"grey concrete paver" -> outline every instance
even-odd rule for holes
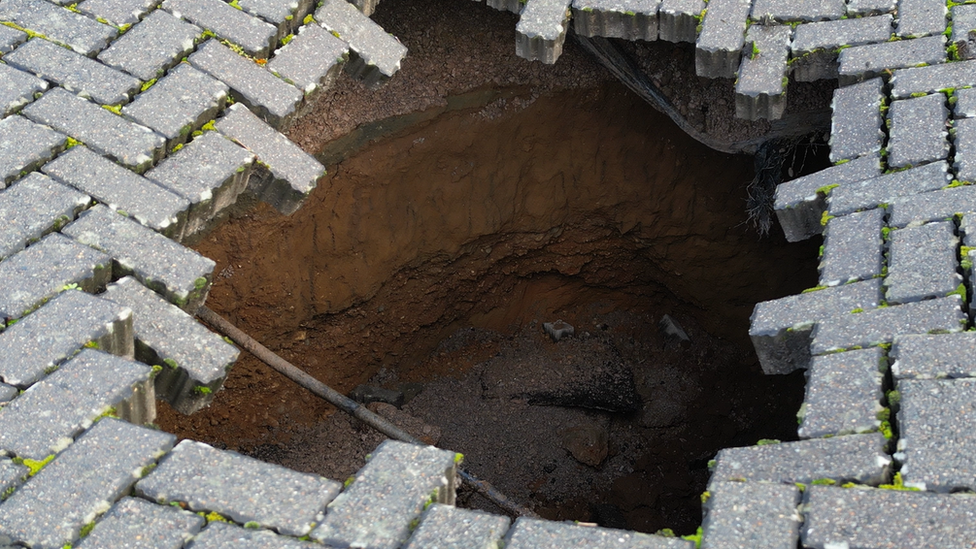
[[[710,78],[730,78],[734,76],[739,67],[744,43],[744,37],[750,12],[752,8],[752,0],[713,0],[708,3],[708,9],[701,22],[702,26],[696,44],[696,74]]]
[[[946,162],[936,162],[901,171],[888,173],[850,184],[840,186],[832,191],[827,200],[829,214],[834,216],[845,215],[858,211],[877,207],[883,204],[891,203],[902,197],[909,197],[931,191],[939,190],[950,183],[949,167]]]
[[[163,9],[200,27],[211,31],[219,37],[241,47],[246,54],[266,59],[277,35],[276,27],[220,0],[165,0],[162,4]]]
[[[887,207],[889,227],[898,228],[936,221],[941,221],[951,218],[955,215],[976,211],[976,187],[969,185],[958,187],[940,189],[904,197],[892,201]]]
[[[889,234],[890,242],[889,246],[888,273],[885,278],[886,298],[889,303],[904,303],[943,296],[957,290],[962,283],[962,276],[957,273],[958,263],[957,255],[958,239],[954,233],[954,224],[950,222],[938,222],[915,227],[893,230]]]
[[[89,15],[97,19],[101,19],[115,26],[131,25],[136,23],[147,13],[153,10],[158,4],[160,0],[84,0],[76,6],[78,11]]]
[[[19,115],[12,115],[0,120],[0,189],[4,187],[52,158],[64,148],[67,140],[66,136],[47,127],[33,122]]]
[[[773,120],[781,118],[786,108],[786,101],[789,48],[793,30],[788,26],[772,25],[752,25],[746,33],[747,54],[742,58],[735,87],[736,117],[748,120],[768,119]]]
[[[911,40],[887,41],[842,49],[838,56],[839,67],[838,72],[841,83],[845,85],[882,75],[887,70],[942,63],[947,59],[944,36],[939,35]]]
[[[895,359],[892,365],[892,374],[896,380],[913,379],[976,377],[976,363],[972,358],[976,353],[976,332],[960,332],[948,334],[910,335],[896,338],[890,354]]]
[[[799,528],[802,518],[797,509],[801,495],[798,487],[791,485],[744,482],[715,482],[710,485],[708,500],[703,504],[702,549],[718,549],[730,547],[749,547],[759,549],[792,549],[796,547],[799,536]]]
[[[212,522],[198,534],[186,548],[191,549],[237,549],[245,547],[249,549],[323,549],[323,545],[300,541],[296,538],[277,535],[269,530],[244,528],[221,522]]]
[[[331,86],[345,62],[349,50],[349,46],[319,25],[313,23],[302,27],[289,43],[275,52],[275,56],[267,63],[267,68],[281,77],[292,82],[307,95],[319,90],[326,89]]]
[[[888,112],[891,123],[889,132],[888,153],[888,165],[893,168],[903,168],[948,158],[949,148],[947,122],[949,113],[945,106],[946,97],[942,94],[938,93],[892,102]]]
[[[907,68],[896,70],[890,79],[891,93],[892,97],[896,99],[908,98],[917,93],[931,93],[946,89],[955,89],[976,85],[976,60],[959,61],[961,62],[939,64],[922,67]]]
[[[315,12],[315,19],[327,30],[338,34],[338,38],[348,43],[352,54],[345,70],[353,77],[362,80],[366,86],[376,86],[386,81],[400,69],[400,64],[407,52],[407,48],[370,19],[343,0],[325,0]]]
[[[883,146],[884,135],[882,128],[883,123],[881,109],[885,97],[882,79],[877,78],[835,90],[831,107],[832,111],[830,140],[830,161],[852,160],[857,157],[879,152]]]
[[[888,360],[878,346],[867,349],[857,350],[814,357],[810,366],[803,406],[798,414],[800,421],[798,433],[801,438],[810,438],[876,431],[882,426],[878,415],[882,410],[881,401],[884,395],[882,386],[883,378],[882,371]]]
[[[414,531],[404,549],[425,549],[429,547],[439,547],[445,549],[461,549],[471,547],[490,547],[497,546],[509,528],[511,521],[508,517],[493,515],[477,510],[460,509],[452,506],[434,503],[423,514],[418,528]]]
[[[105,48],[118,34],[118,30],[110,25],[99,23],[95,19],[53,4],[45,0],[4,0],[0,5],[0,20],[12,22],[21,27],[40,34],[51,40],[65,44],[78,53],[86,56],[90,56]]]
[[[77,549],[95,549],[107,547],[124,547],[128,549],[182,549],[187,539],[199,532],[205,522],[204,518],[172,506],[160,506],[138,498],[124,497],[115,504],[100,520],[94,527],[89,535],[85,537],[76,545]]]
[[[881,232],[885,224],[883,209],[876,208],[840,217],[830,219],[825,228],[823,254],[820,265],[820,284],[830,286],[880,276],[884,265],[884,241]]]
[[[898,8],[899,18],[897,24],[897,33],[903,37],[913,37],[938,34],[946,30],[948,10],[946,3],[939,0],[898,0]]]
[[[44,91],[48,88],[48,82],[32,74],[14,68],[6,64],[0,64],[0,115],[6,117],[30,102],[34,100],[35,95]],[[5,29],[9,27],[0,26]]]
[[[813,81],[838,77],[838,48],[868,44],[887,41],[892,36],[892,15],[887,14],[879,16],[829,20],[801,24],[796,27],[792,44],[791,77],[797,81]]]
[[[572,5],[574,30],[581,35],[590,37],[595,36],[633,40],[657,40],[658,36],[659,21],[658,10],[662,0],[573,0]]]
[[[125,34],[97,56],[99,61],[133,75],[146,82],[162,76],[164,72],[193,50],[196,41],[200,39],[203,33],[203,29],[180,19],[163,10],[154,10],[140,22],[136,24]]]
[[[90,197],[39,173],[33,172],[0,194],[0,216],[5,222],[0,229],[0,260],[10,256],[36,241],[52,230],[56,230],[75,218],[80,211],[88,207],[91,202]]]
[[[522,517],[518,519],[509,531],[506,540],[505,547],[509,549],[558,549],[568,547],[599,547],[610,546],[621,549],[694,549],[694,543],[686,540],[590,526],[586,526],[565,522],[546,521]]]
[[[675,42],[687,42],[694,43],[697,38],[697,27],[700,15],[706,6],[705,0],[662,0],[658,10],[659,38],[664,41]]]

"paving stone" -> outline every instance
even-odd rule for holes
[[[168,300],[188,312],[195,312],[204,301],[209,290],[215,263],[202,255],[124,217],[113,212],[101,204],[81,214],[78,219],[64,228],[63,233],[85,244],[104,251],[115,259],[115,279],[132,274],[143,284],[164,296]]]
[[[399,547],[410,535],[410,524],[419,517],[426,504],[433,502],[453,505],[455,494],[456,453],[429,446],[416,446],[397,441],[387,440],[380,445],[364,468],[357,473],[353,484],[345,489],[330,505],[324,520],[311,533],[312,538],[324,543],[344,547],[361,545],[379,549]],[[510,542],[506,547],[517,547]]]
[[[874,485],[882,483],[887,479],[891,460],[885,451],[887,440],[880,432],[866,434],[814,439],[757,446],[722,449],[716,457],[716,463],[711,475],[710,484],[741,480],[792,484],[797,483],[808,484],[821,479],[831,479],[839,484],[847,482]]]
[[[962,238],[963,246],[970,247],[976,247],[976,215],[969,214],[971,215],[963,215],[959,227],[959,233]],[[966,254],[964,250],[961,254],[962,258],[965,259]]]
[[[95,549],[107,547],[125,547],[129,549],[182,549],[187,538],[198,533],[205,523],[204,518],[171,506],[160,506],[138,498],[124,497],[111,508],[95,526],[89,535],[76,545],[77,549]]]
[[[710,78],[733,78],[739,68],[748,18],[752,7],[752,0],[709,0],[696,45],[696,75]]]
[[[807,22],[840,19],[846,12],[845,0],[754,0],[751,17],[753,21],[768,20],[783,22],[790,22],[794,21]]]
[[[217,130],[239,143],[256,155],[258,161],[269,167],[253,176],[250,186],[256,196],[276,208],[279,212],[288,215],[297,210],[316,186],[318,178],[325,174],[325,169],[315,158],[309,155],[242,106],[235,104],[225,111],[225,116],[216,122]]]
[[[228,207],[236,203],[237,197],[246,189],[252,166],[254,155],[216,132],[206,131],[147,173],[146,177],[190,201],[184,233],[184,239],[201,231]]]
[[[14,68],[0,62],[0,115],[6,117],[33,100],[35,95],[47,89],[48,85],[46,81],[26,72]],[[9,27],[0,26],[3,30]]]
[[[947,125],[948,111],[945,106],[945,97],[940,93],[910,99],[895,101],[890,106],[889,113],[891,124],[888,151],[888,165],[894,168],[901,168],[947,158],[949,150]]]
[[[861,210],[874,208],[880,205],[894,202],[898,198],[907,197],[941,189],[949,183],[948,165],[944,162],[937,162],[905,170],[883,175],[838,187],[831,192],[827,200],[829,214],[837,216],[849,214]]]
[[[163,9],[198,26],[211,31],[217,36],[243,48],[244,52],[257,58],[267,58],[279,30],[272,25],[256,17],[251,16],[221,0],[165,0],[162,4]]]
[[[658,40],[658,9],[662,0],[573,0],[572,4],[574,29],[578,34],[589,37],[596,36],[634,40]]]
[[[20,252],[0,263],[0,317],[8,320],[20,318],[60,292],[66,285],[76,284],[84,290],[92,293],[106,284],[111,276],[110,259],[106,255],[81,245],[57,233],[52,233]]]
[[[123,107],[122,114],[131,119],[154,130],[165,137],[169,148],[185,143],[192,132],[197,130],[221,111],[227,99],[228,87],[221,82],[187,64],[180,63],[153,86],[141,94],[129,105]]]
[[[909,40],[900,40],[855,46],[841,50],[838,57],[839,65],[838,75],[842,86],[847,85],[880,75],[890,69],[898,69],[926,64],[931,65],[946,62],[945,36],[939,35]]]
[[[7,55],[3,59],[10,65],[35,74],[53,82],[83,97],[89,97],[98,103],[108,105],[114,105],[128,102],[132,94],[139,89],[141,81],[129,75],[111,68],[85,56],[62,47],[46,40],[34,38]]]
[[[444,549],[459,549],[473,547],[496,547],[511,524],[509,517],[493,515],[484,512],[457,508],[447,505],[433,504],[423,514],[419,525],[403,549],[425,549],[431,547],[440,547]]]
[[[976,377],[976,365],[972,358],[976,352],[976,332],[959,332],[950,334],[910,335],[896,338],[890,354],[896,359],[891,368],[895,380],[910,379],[957,378]]]
[[[897,33],[903,37],[912,37],[939,34],[945,31],[947,23],[946,18],[948,14],[946,3],[941,0],[898,0],[898,12]]]
[[[778,185],[775,192],[774,209],[788,242],[797,242],[821,233],[823,229],[822,221],[823,213],[827,210],[826,197],[834,187],[871,178],[881,174],[880,156],[874,155],[860,157]]]
[[[0,25],[0,54],[4,54],[8,53],[21,44],[27,41],[29,36],[26,32],[3,25]]]
[[[759,303],[755,307],[750,319],[749,333],[765,374],[787,374],[797,369],[807,368],[810,360],[811,333],[817,323],[836,315],[841,315],[856,309],[875,309],[882,299],[880,278],[832,287]]]
[[[29,470],[26,466],[15,463],[11,459],[0,458],[0,502],[8,498],[13,492],[18,487],[28,478]]]
[[[218,450],[199,442],[183,440],[152,473],[136,485],[136,494],[161,503],[185,502],[192,511],[215,511],[241,524],[256,522],[262,527],[271,528],[282,534],[300,536],[307,534],[315,523],[319,522],[328,502],[334,498],[341,487],[339,483],[310,474],[296,472],[277,465],[265,463],[233,452]]]
[[[487,0],[486,2],[489,7],[501,11],[508,11],[517,14],[521,13],[524,4],[519,0]]]
[[[105,155],[138,172],[147,170],[163,152],[165,139],[148,128],[135,124],[61,88],[56,88],[47,92],[39,99],[23,109],[22,114],[33,121],[47,125],[82,142],[98,153]]]
[[[788,60],[792,30],[788,25],[752,25],[746,34],[747,46],[747,55],[743,56],[735,87],[736,117],[748,120],[768,119],[773,120],[781,118],[786,107],[786,84],[788,80]]]
[[[830,549],[834,547],[895,548],[937,549],[951,547],[966,547],[976,536],[976,525],[971,518],[976,512],[976,498],[966,495],[941,495],[929,493],[892,490],[878,490],[848,489],[824,486],[811,486],[806,493],[806,519],[801,531],[802,546],[818,549]]]
[[[954,166],[956,168],[958,179],[962,181],[976,181],[976,118],[963,118],[953,122],[954,132],[955,159]]]
[[[77,10],[96,18],[100,18],[116,26],[131,25],[138,23],[143,16],[158,6],[159,0],[84,0],[77,5]]]
[[[315,19],[328,31],[338,33],[338,38],[348,43],[352,54],[346,66],[346,71],[354,78],[362,80],[366,86],[375,86],[387,80],[400,69],[400,62],[405,57],[407,50],[395,37],[386,33],[383,29],[344,0],[325,0],[321,7],[315,12]]]
[[[98,55],[99,61],[133,75],[144,81],[149,81],[160,76],[193,50],[195,44],[203,34],[203,30],[162,10],[155,10],[143,20],[135,25],[108,48]]]
[[[106,510],[113,502],[128,492],[144,469],[152,464],[173,445],[176,437],[168,433],[133,425],[127,422],[108,418],[100,421],[18,490],[0,506],[0,543],[19,542],[35,548],[60,548],[78,538],[82,528]]]
[[[0,229],[0,259],[9,257],[53,230],[57,230],[90,204],[89,197],[36,172],[32,173],[4,191],[0,193],[0,218],[6,222]]]
[[[195,67],[226,83],[232,91],[235,99],[255,111],[268,123],[277,126],[295,114],[297,106],[303,99],[303,93],[293,86],[276,77],[266,69],[237,54],[225,46],[213,40],[209,40],[199,47],[197,51],[189,57],[189,62]]]
[[[296,539],[277,535],[267,530],[247,529],[221,522],[212,522],[198,535],[193,539],[187,549],[234,549],[244,547],[251,549],[322,549],[322,545],[300,541]]]
[[[834,316],[818,324],[813,333],[811,352],[817,355],[860,346],[864,347],[891,342],[895,337],[912,334],[941,333],[960,332],[965,325],[965,315],[961,310],[961,298],[957,294],[947,297],[866,311],[861,313]]]
[[[103,49],[117,36],[118,32],[114,27],[100,23],[86,16],[52,4],[44,0],[4,0],[0,5],[0,20],[12,22],[21,27],[43,35],[47,38],[67,45],[73,50],[85,56],[91,56]]]
[[[702,541],[700,546],[704,549],[717,549],[731,547],[747,547],[759,549],[794,549],[797,545],[802,518],[797,509],[801,496],[799,489],[792,485],[732,482],[718,482],[710,485],[710,496],[703,506]]]
[[[801,439],[875,431],[882,425],[877,415],[883,410],[880,402],[883,397],[883,370],[888,362],[881,348],[873,347],[868,349],[857,350],[814,357],[808,372],[804,402],[798,415],[800,422],[798,433]]]
[[[274,43],[280,42],[282,38],[298,29],[302,24],[304,17],[314,9],[316,1],[310,0],[240,0],[238,4],[243,11],[263,19],[274,25],[278,30]],[[379,0],[361,1],[357,7],[370,9],[374,9]],[[364,11],[365,15],[369,16],[373,11]]]
[[[791,76],[795,81],[813,81],[838,77],[838,56],[837,49],[843,46],[854,46],[887,41],[893,33],[892,27],[893,19],[889,13],[881,16],[844,19],[799,24],[796,28],[792,45]]]
[[[890,14],[896,12],[898,0],[848,0],[847,10],[849,15],[857,17],[869,15]]]
[[[18,394],[19,390],[15,387],[1,383],[0,384],[0,404],[5,404],[10,401],[14,399]],[[4,490],[0,487],[0,491]]]
[[[604,528],[579,525],[568,522],[558,522],[524,518],[518,519],[510,530],[504,545],[507,549],[559,549],[569,547],[612,547],[622,549],[694,549],[694,543],[686,540]]]
[[[26,389],[42,378],[47,370],[55,368],[90,342],[94,342],[100,350],[124,357],[133,358],[134,352],[132,314],[131,310],[90,294],[78,291],[67,291],[61,293],[40,308],[0,334],[0,378],[7,384]]]
[[[954,224],[950,222],[930,223],[922,226],[893,230],[889,233],[890,243],[889,248],[888,275],[885,279],[886,297],[889,303],[904,303],[942,296],[954,291],[962,284],[962,277],[956,271],[958,267],[957,250],[959,241],[954,232]]]
[[[949,219],[958,214],[969,212],[976,212],[976,187],[967,185],[962,187],[947,188],[900,198],[889,204],[887,209],[889,216],[888,223],[891,228],[898,228],[918,224]]]
[[[884,261],[884,241],[882,237],[882,229],[884,225],[884,210],[877,208],[841,217],[830,219],[825,229],[824,251],[819,268],[820,274],[820,285],[831,286],[857,280],[867,279],[881,275]]]
[[[0,177],[0,188],[4,188],[9,184],[50,159],[64,148],[66,141],[65,136],[46,127],[32,122],[18,115],[12,115],[0,121]]]
[[[109,286],[103,297],[131,309],[134,315],[133,328],[136,340],[136,358],[146,364],[164,366],[155,379],[157,397],[167,400],[178,412],[189,415],[209,405],[217,391],[221,388],[229,370],[239,355],[238,349],[197,322],[193,317],[169,303],[131,277],[126,277]]]
[[[118,409],[120,416],[134,423],[152,422],[155,418],[155,402],[152,384],[152,369],[144,364],[91,349],[83,349],[80,353],[66,362],[56,371],[34,385],[0,411],[0,450],[22,458],[40,460],[51,454],[58,453],[72,443],[74,437],[86,429],[102,414],[111,408]]]
[[[697,26],[700,20],[702,10],[707,6],[704,0],[662,0],[658,11],[659,17],[659,36],[661,40],[672,42],[685,42],[694,43],[697,39]]]
[[[956,51],[957,59],[973,59],[976,55],[976,36],[973,32],[976,28],[976,5],[961,4],[952,6],[951,11],[952,30],[950,39],[951,45],[955,45]]]
[[[883,91],[883,83],[880,77],[857,84],[835,90],[831,107],[833,113],[829,143],[831,149],[830,160],[834,162],[880,152],[884,138],[881,110],[885,97]]]
[[[953,114],[954,118],[971,118],[976,117],[976,88],[956,89],[953,96],[957,101],[953,107]]]
[[[182,234],[189,202],[185,199],[97,154],[89,148],[78,145],[41,168],[48,175],[86,193],[113,210],[133,218],[138,222],[164,234],[178,239]]]
[[[976,444],[971,427],[976,417],[976,380],[970,379],[953,380],[900,380],[897,385],[901,398],[897,415],[900,435],[895,456],[902,464],[900,471],[906,485],[936,492],[946,492],[976,488],[976,466],[972,459]]]
[[[930,93],[946,89],[954,89],[969,86],[976,86],[976,59],[951,63],[946,63],[921,67],[906,68],[895,70],[890,80],[891,96],[896,99],[906,98],[918,93]]]
[[[275,56],[267,63],[267,68],[281,77],[291,81],[307,95],[330,87],[344,64],[349,50],[348,45],[334,36],[318,24],[310,24],[302,27],[297,35],[285,46],[275,52]]]

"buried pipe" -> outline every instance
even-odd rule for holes
[[[227,320],[205,306],[201,306],[197,313],[198,317],[222,333],[270,367],[326,401],[390,438],[416,445],[426,445],[421,441],[372,411],[328,386],[284,359],[254,339]],[[489,482],[480,479],[463,469],[458,468],[458,473],[463,480],[471,484],[476,491],[513,516],[520,516],[538,518],[536,513],[514,502],[496,489]]]

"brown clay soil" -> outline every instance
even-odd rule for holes
[[[668,527],[687,533],[700,521],[698,497],[707,479],[706,462],[722,447],[796,435],[794,414],[802,397],[802,376],[763,377],[746,334],[753,304],[815,286],[816,242],[787,246],[776,227],[773,236],[759,239],[744,216],[745,183],[752,178],[752,157],[719,154],[686,137],[668,120],[607,76],[570,43],[555,68],[514,59],[514,17],[464,0],[385,0],[374,17],[412,48],[400,74],[376,92],[343,78],[289,134],[308,151],[339,159],[301,210],[287,218],[262,204],[238,213],[200,241],[196,249],[218,263],[208,306],[299,367],[343,393],[365,382],[418,394],[403,409],[417,434],[466,455],[466,467],[546,517],[590,520],[647,531]],[[245,353],[208,409],[186,418],[161,404],[159,424],[172,433],[341,480],[356,470],[383,437],[359,426]],[[485,381],[529,370],[527,361],[601,361],[610,354],[627,363],[643,405],[631,414],[529,404],[527,398],[488,392]],[[355,151],[335,144],[373,122],[422,109],[422,114]],[[664,313],[676,317],[691,337],[691,345],[668,345],[656,326]],[[576,326],[576,341],[553,343],[544,337],[539,324],[558,318]],[[463,504],[492,509],[488,502],[462,492]]]

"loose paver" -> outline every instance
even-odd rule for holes
[[[825,228],[824,247],[820,268],[820,284],[830,286],[853,281],[867,279],[881,275],[884,262],[884,241],[882,237],[882,229],[884,225],[884,210],[877,208],[830,219]]]
[[[883,42],[846,48],[840,51],[838,58],[839,64],[838,73],[842,86],[880,75],[887,70],[918,66],[925,64],[944,63],[947,58],[944,35],[939,35],[911,40]]]
[[[277,35],[277,30],[273,25],[233,7],[229,4],[220,0],[165,0],[162,4],[163,9],[198,26],[213,32],[217,36],[243,48],[245,53],[261,58],[266,58]]]
[[[708,8],[701,22],[702,26],[696,44],[696,73],[700,76],[712,78],[733,78],[739,68],[747,22],[752,6],[752,0],[713,0],[708,3]]]
[[[751,16],[751,19],[756,21],[763,20],[770,21],[787,22],[798,21],[805,22],[840,19],[847,9],[843,0],[754,0]]]
[[[686,540],[590,526],[586,526],[565,522],[546,521],[522,517],[518,519],[510,530],[505,542],[505,547],[511,549],[556,549],[568,547],[599,547],[610,546],[621,549],[694,549],[694,543]]]
[[[883,82],[879,77],[861,83],[835,90],[831,106],[833,113],[831,121],[831,131],[829,140],[831,161],[849,160],[861,156],[879,152],[883,144],[884,136],[882,129],[882,121],[881,109],[885,96],[883,92]]]
[[[909,335],[896,338],[890,354],[895,359],[891,366],[892,374],[896,380],[909,379],[920,379],[976,377],[976,363],[972,358],[976,353],[976,332],[959,332],[949,334]]]
[[[6,64],[0,64],[0,114],[5,117],[11,114],[33,100],[35,95],[47,89],[48,85],[46,81],[31,74],[12,67]],[[8,28],[0,26],[2,29]]]
[[[658,36],[658,10],[662,0],[573,0],[572,5],[574,30],[581,35],[590,37],[595,36],[633,40],[656,40]]]
[[[798,486],[749,482],[713,482],[709,488],[709,498],[703,503],[702,549],[718,549],[728,547],[745,547],[769,549],[792,549],[796,547],[799,536],[799,526],[802,519],[797,509],[801,495]]]
[[[337,37],[349,44],[351,55],[345,69],[352,77],[360,79],[368,86],[374,86],[383,83],[395,74],[400,68],[400,63],[408,51],[405,46],[345,0],[325,0],[315,13],[315,19],[328,31],[337,33]]]
[[[944,161],[932,163],[893,173],[888,173],[857,182],[840,186],[832,191],[827,200],[829,214],[835,216],[846,215],[861,210],[873,208],[890,203],[902,197],[906,197],[940,189],[950,183],[949,167]]]
[[[887,41],[892,35],[892,15],[887,14],[879,16],[832,20],[800,24],[796,27],[792,44],[791,77],[798,81],[812,81],[838,77],[838,56],[837,49],[843,46],[856,46]]]
[[[292,40],[282,48],[276,51],[273,59],[267,64],[267,68],[281,77],[291,81],[307,95],[329,88],[344,64],[349,50],[348,45],[317,24],[310,24],[302,27]]]
[[[42,125],[34,123],[18,115],[12,115],[0,120],[0,188],[4,188],[9,184],[50,159],[63,149],[67,140],[66,136]]]
[[[797,432],[801,438],[809,438],[875,431],[882,425],[877,414],[882,411],[881,401],[883,397],[882,384],[883,378],[882,369],[888,361],[880,347],[874,347],[869,349],[858,350],[813,357],[809,370],[804,403],[798,416],[801,422]]]
[[[707,3],[703,0],[662,0],[658,11],[659,39],[671,42],[695,42],[697,38],[697,27],[702,13]]]
[[[903,303],[947,295],[962,286],[962,276],[957,273],[958,262],[957,257],[958,238],[954,235],[954,224],[950,222],[938,222],[916,227],[893,230],[889,233],[890,243],[889,247],[888,274],[885,278],[886,298],[889,303]]]
[[[269,530],[263,530],[244,528],[221,522],[212,522],[186,546],[190,549],[233,549],[243,547],[251,549],[322,549],[323,545],[300,541],[295,538],[277,535]]]
[[[891,123],[888,147],[888,165],[893,168],[902,168],[943,159],[948,156],[949,148],[947,125],[948,111],[945,106],[945,95],[938,93],[909,99],[893,101],[888,112]]]
[[[888,225],[893,228],[899,228],[914,224],[918,224],[945,220],[957,215],[976,211],[976,187],[967,185],[959,187],[946,188],[900,198],[893,201],[887,206],[888,218]]]
[[[162,76],[164,72],[193,50],[195,43],[203,35],[203,30],[198,27],[180,19],[163,10],[155,10],[134,26],[108,48],[98,55],[99,61],[133,75],[142,80],[147,82]]]
[[[423,514],[418,528],[414,531],[404,549],[423,549],[436,546],[456,548],[467,547],[491,547],[499,545],[511,522],[508,517],[492,515],[481,511],[462,509],[434,503]]]
[[[849,15],[856,16],[874,15],[896,13],[897,5],[898,0],[848,0],[847,10]]]
[[[769,119],[773,120],[781,118],[786,108],[786,89],[788,66],[789,46],[793,30],[788,26],[754,25],[749,28],[746,37],[748,54],[743,57],[735,86],[736,116],[748,120]]]
[[[91,56],[103,49],[117,36],[119,30],[109,25],[100,23],[87,16],[53,4],[45,0],[4,0],[0,5],[0,20],[11,22],[22,28],[38,33],[51,40],[65,44],[75,51],[86,56]]]
[[[204,518],[172,506],[160,506],[138,498],[124,497],[111,508],[94,527],[89,535],[84,538],[75,546],[79,549],[94,549],[106,547],[126,547],[132,549],[182,549],[187,539],[199,532],[205,523]]]
[[[66,223],[74,219],[80,211],[88,207],[91,201],[90,197],[36,172],[32,173],[0,193],[0,218],[5,221],[4,226],[0,227],[0,260],[14,254],[53,230],[59,229]]]

